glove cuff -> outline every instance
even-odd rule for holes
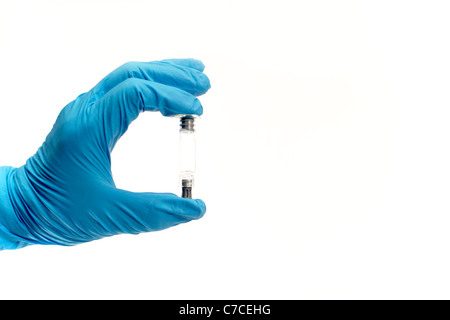
[[[0,250],[9,249],[18,249],[32,244],[17,234],[15,234],[13,230],[20,230],[20,223],[17,218],[10,198],[8,185],[12,174],[15,172],[16,168],[5,166],[7,167],[0,167]]]

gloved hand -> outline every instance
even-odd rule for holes
[[[192,59],[174,59],[152,62],[128,62],[107,76],[90,91],[79,96],[62,110],[46,140],[36,153],[20,168],[0,167],[0,249],[14,249],[33,244],[73,245],[123,233],[133,234],[164,229],[185,222],[202,217],[206,210],[204,202],[197,199],[185,199],[169,193],[136,193],[116,188],[111,173],[111,153],[117,141],[126,131],[129,125],[142,111],[159,111],[165,116],[180,114],[202,114],[203,108],[196,96],[203,94],[210,88],[209,78],[203,73],[204,65],[200,61]]]

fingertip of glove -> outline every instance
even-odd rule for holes
[[[211,87],[210,79],[203,73],[201,73],[200,75],[199,85],[201,89],[202,90],[198,93],[202,94],[206,93]]]
[[[196,220],[202,218],[206,212],[206,206],[204,202],[202,200],[198,199],[185,199],[189,204],[186,208],[189,213],[188,212],[189,219],[194,220]]]
[[[200,60],[192,58],[190,58],[191,67],[200,71],[204,71],[205,67],[204,63]]]
[[[199,115],[199,116],[203,114],[203,107],[199,99],[196,98],[193,103],[192,110],[192,114],[194,114]]]
[[[207,209],[206,206],[206,205],[203,200],[199,199],[195,199],[195,200],[197,203],[198,207],[200,211],[200,218],[205,214]]]

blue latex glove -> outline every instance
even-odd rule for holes
[[[200,61],[192,59],[173,59],[153,62],[132,62],[124,64],[106,77],[91,90],[79,96],[62,110],[46,140],[36,153],[20,168],[0,167],[0,249],[13,249],[35,244],[73,245],[123,233],[134,234],[159,230],[202,217],[206,210],[204,202],[197,199],[185,199],[169,193],[135,193],[116,188],[112,177],[110,155],[117,141],[126,131],[129,125],[142,111],[159,111],[165,116],[180,114],[202,114],[203,108],[196,96],[203,94],[210,88],[209,78],[203,73],[204,65]]]

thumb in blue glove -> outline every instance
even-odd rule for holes
[[[0,167],[0,249],[13,249],[35,244],[74,245],[114,235],[126,233],[131,234],[160,230],[202,217],[206,210],[204,202],[198,199],[185,199],[169,193],[136,193],[116,188],[111,173],[111,153],[117,141],[126,131],[129,125],[142,111],[159,111],[165,116],[180,114],[202,114],[203,108],[196,96],[206,93],[210,87],[209,79],[203,72],[204,66],[200,61],[192,59],[173,59],[151,62],[128,62],[112,72],[88,92],[81,95],[62,110],[46,140],[36,153],[20,168]]]

